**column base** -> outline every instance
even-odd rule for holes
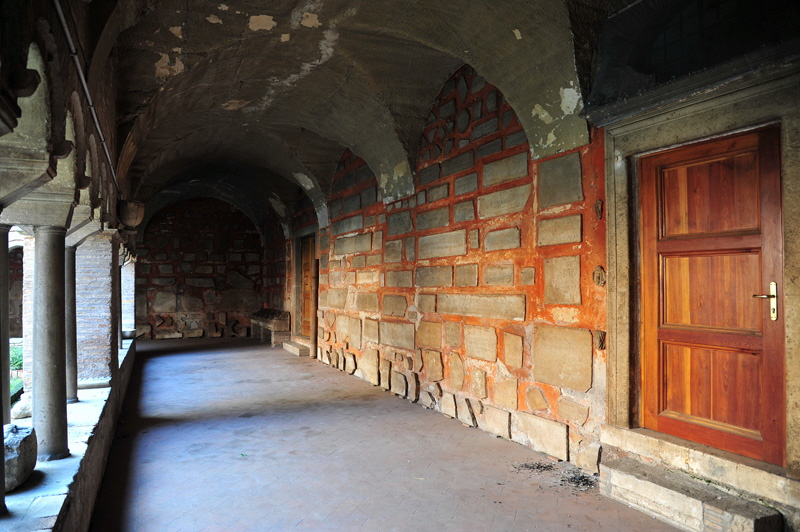
[[[48,454],[40,454],[36,457],[38,462],[45,462],[58,460],[66,458],[71,455],[68,449],[67,451],[63,452]]]
[[[70,404],[76,403],[80,401],[79,400],[78,398],[67,398],[67,403]]]

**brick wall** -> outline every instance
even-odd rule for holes
[[[10,338],[18,338],[22,337],[22,314],[23,302],[22,298],[23,278],[23,248],[20,246],[9,249],[9,301],[10,307],[9,312]]]
[[[78,381],[110,380],[117,370],[117,327],[118,307],[116,283],[115,279],[118,275],[118,258],[119,244],[114,240],[113,233],[103,233],[87,238],[76,250],[76,309],[77,331]]]
[[[379,200],[374,178],[362,161],[345,151],[335,177],[330,205],[331,227],[320,232],[319,358],[401,395],[483,429],[591,469],[596,464],[600,424],[604,417],[605,383],[604,333],[605,323],[603,184],[603,149],[601,136],[594,131],[591,145],[547,160],[531,161],[529,144],[513,110],[498,90],[465,66],[445,84],[428,118],[417,163],[416,195],[385,206]]]
[[[222,201],[211,199],[199,199],[179,203],[166,208],[152,219],[145,232],[143,242],[139,247],[136,278],[137,336],[151,338],[230,337],[249,335],[251,314],[264,306],[283,306],[285,280],[284,239],[282,232],[271,228],[263,250],[260,234],[246,216]]]

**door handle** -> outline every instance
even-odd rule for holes
[[[777,282],[770,282],[769,287],[769,294],[755,294],[751,297],[762,299],[768,299],[770,304],[770,319],[773,321],[777,321]]]

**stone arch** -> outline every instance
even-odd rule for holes
[[[257,228],[249,217],[234,205],[216,198],[203,197],[191,199],[164,206],[147,224],[137,255],[137,335],[154,338],[235,337],[249,335],[249,315],[263,307],[266,292],[263,273],[267,261],[263,243]],[[282,256],[284,244],[282,239],[275,252]],[[283,261],[282,257],[276,257],[275,265]]]
[[[73,141],[75,153],[75,177],[76,187],[80,190],[86,189],[90,183],[86,176],[87,172],[87,134],[84,116],[84,111],[80,96],[77,91],[73,91],[70,98],[70,108],[73,120],[73,127],[74,137]]]
[[[90,201],[92,209],[101,207],[101,189],[100,191],[102,173],[102,169],[100,165],[97,142],[94,134],[90,134],[88,144],[88,156],[87,175],[89,182]]]

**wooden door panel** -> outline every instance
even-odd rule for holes
[[[768,292],[770,282],[778,283],[778,298],[782,298],[783,266],[778,128],[766,129],[671,150],[641,158],[639,168],[641,271],[641,346],[642,426],[772,463],[783,464],[785,453],[785,332],[781,299],[777,299],[778,320],[769,318],[769,300],[752,298]]]
[[[301,335],[311,337],[314,325],[314,316],[316,312],[316,303],[314,291],[314,272],[315,250],[315,240],[313,236],[306,237],[301,240]]]
[[[693,235],[706,235],[733,232],[758,231],[760,225],[759,204],[751,199],[759,197],[759,184],[752,176],[756,163],[756,153],[750,151],[739,154],[674,168],[664,168],[662,184],[663,238]]]
[[[662,292],[664,296],[663,325],[719,329],[746,334],[761,334],[762,320],[762,305],[760,300],[752,298],[752,294],[758,294],[761,289],[761,267],[759,253],[720,253],[711,255],[668,255],[663,257]]]
[[[757,354],[732,350],[705,348],[678,344],[662,343],[665,370],[664,387],[664,410],[661,415],[667,416],[760,440],[760,407],[758,401],[753,401],[751,394],[761,396],[761,357]],[[746,388],[748,393],[741,393]]]

